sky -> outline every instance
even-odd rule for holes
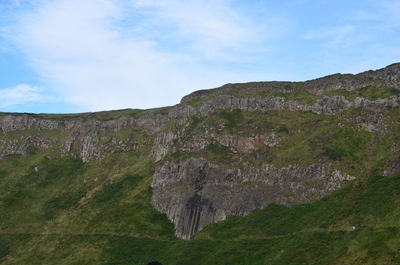
[[[303,81],[335,73],[356,73],[371,69],[377,69],[400,61],[400,0],[197,0],[0,0],[0,112],[62,113],[82,112],[131,108],[152,108],[177,104],[183,96],[199,89],[215,88],[227,83],[279,80]]]

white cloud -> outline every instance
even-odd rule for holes
[[[326,41],[326,44],[332,45],[332,46],[344,44],[348,44],[349,43],[349,39],[354,37],[355,29],[356,28],[352,25],[345,25],[341,26],[334,27],[328,28],[326,28],[310,31],[305,34],[304,34],[303,38],[307,40],[322,40]]]
[[[201,60],[206,56],[233,58],[236,50],[245,49],[249,41],[253,41],[257,29],[249,26],[249,22],[232,8],[231,1],[219,0],[193,0],[182,2],[172,0],[123,2],[114,0],[41,0],[39,5],[22,14],[17,24],[8,29],[8,36],[27,57],[30,65],[38,74],[44,85],[62,96],[65,100],[76,104],[81,107],[80,111],[125,108],[144,108],[168,105],[177,103],[180,97],[196,89],[213,87],[225,83],[239,80],[237,73],[211,68],[202,64]],[[152,37],[148,32],[160,30],[164,32],[163,26],[171,27],[166,31],[171,35],[169,40],[159,40],[158,35]],[[145,19],[136,19],[143,12],[150,8],[152,15],[147,14]],[[163,47],[171,41],[171,47],[182,45],[186,47],[179,50]],[[247,75],[242,73],[240,77],[248,81],[253,73]]]
[[[0,89],[0,108],[6,108],[18,105],[30,103],[35,103],[47,101],[51,98],[43,94],[43,89],[39,87],[22,84],[18,85],[10,88]]]
[[[243,15],[233,7],[234,0],[189,0],[185,1],[173,0],[138,0],[133,2],[136,8],[152,8],[153,24],[171,24],[176,27],[178,37],[191,41],[192,48],[204,55],[211,58],[226,56],[228,51],[236,50],[242,50],[253,43],[260,41],[262,27],[249,18]]]

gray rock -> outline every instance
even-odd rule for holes
[[[177,236],[184,239],[189,239],[196,233],[209,224],[223,220],[230,215],[248,215],[254,210],[263,208],[272,203],[277,203],[289,206],[317,200],[330,193],[342,187],[346,181],[354,179],[354,177],[339,171],[329,164],[314,164],[306,167],[293,165],[285,168],[279,168],[269,164],[264,164],[258,168],[250,167],[243,169],[228,168],[211,163],[203,159],[191,158],[180,163],[167,162],[157,170],[152,184],[153,192],[152,202],[155,208],[161,212],[167,214],[168,218],[175,224]]]

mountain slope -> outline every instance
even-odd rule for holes
[[[227,85],[217,89],[196,92],[187,96],[177,106],[148,110],[127,110],[93,113],[59,115],[51,114],[21,114],[1,113],[0,118],[0,215],[0,261],[5,264],[144,264],[156,258],[170,264],[294,264],[365,264],[397,264],[399,206],[398,181],[400,170],[400,64],[394,64],[383,69],[354,75],[334,75],[305,82],[265,82]],[[350,226],[356,226],[356,231],[345,231]],[[175,237],[186,239],[195,238],[187,242]]]

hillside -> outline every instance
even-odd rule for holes
[[[0,113],[0,264],[146,264],[154,259],[169,264],[400,264],[400,126],[400,64],[394,64],[382,69],[353,75],[338,74],[304,82],[261,82],[226,85],[220,88],[198,91],[185,97],[176,106],[145,110],[132,109],[82,114],[32,114]]]

